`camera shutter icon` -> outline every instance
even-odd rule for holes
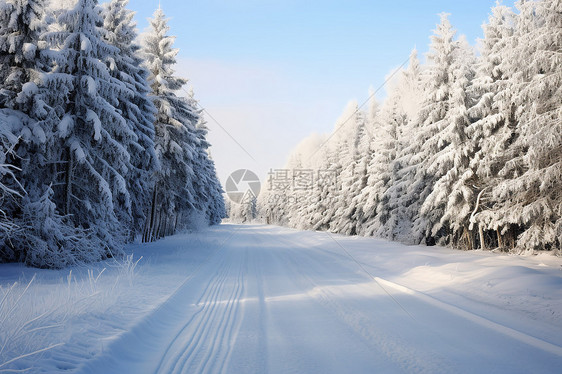
[[[247,169],[239,169],[230,174],[230,175],[227,179],[225,186],[225,191],[228,197],[234,202],[240,204],[253,200],[259,195],[261,188],[261,183],[257,175],[253,172]]]

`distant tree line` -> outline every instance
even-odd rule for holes
[[[269,190],[259,196],[258,213],[265,221],[304,229],[323,230],[345,234],[374,236],[410,243],[442,244],[465,249],[498,249],[512,251],[560,250],[562,241],[562,2],[558,0],[517,1],[515,8],[497,4],[492,10],[477,54],[463,37],[458,38],[444,13],[432,37],[426,64],[421,65],[414,50],[408,66],[391,81],[387,97],[380,107],[374,100],[366,112],[353,103],[347,109],[330,136],[315,136],[305,140],[292,154],[286,169],[324,169],[338,172],[338,186],[323,187],[315,185],[309,191]],[[296,193],[307,198],[287,200],[280,197]]]

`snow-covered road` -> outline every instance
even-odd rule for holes
[[[149,314],[138,320],[133,327],[109,343],[100,354],[80,369],[85,373],[446,373],[556,373],[562,366],[561,309],[557,295],[538,295],[532,291],[526,301],[510,289],[540,275],[539,286],[546,290],[560,288],[562,276],[556,266],[537,258],[528,259],[484,253],[467,253],[438,248],[406,247],[399,244],[364,238],[346,238],[325,233],[303,232],[269,226],[222,225],[208,231],[197,240],[206,241],[208,250],[195,269],[190,270],[174,293]],[[510,273],[521,278],[508,285]]]

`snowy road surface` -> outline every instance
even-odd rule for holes
[[[509,302],[486,297],[467,287],[465,298],[462,285],[486,272],[486,266],[475,268],[474,261],[495,261],[495,254],[460,252],[437,248],[408,247],[371,239],[334,236],[324,233],[303,232],[268,226],[221,225],[208,231],[204,240],[211,240],[206,256],[167,300],[108,345],[101,354],[80,369],[85,373],[463,373],[556,373],[562,368],[562,353],[558,302],[551,311],[505,310]],[[402,261],[426,261],[425,267],[447,255],[454,259],[456,268],[445,275],[441,265],[424,276],[396,273],[400,266],[383,267],[392,263],[387,250],[377,254],[377,246],[393,246]],[[412,286],[399,285],[393,279],[408,282],[416,279],[424,281]],[[541,319],[541,312],[554,316],[551,325]],[[497,278],[487,277],[492,292],[494,279],[504,281],[499,273]],[[416,250],[410,259],[399,252]],[[555,272],[548,282],[561,282]],[[474,268],[464,273],[460,270],[462,266]],[[496,261],[504,261],[510,256],[501,256]],[[512,256],[514,262],[524,260]]]
[[[562,258],[548,254],[520,256],[475,251],[465,252],[436,247],[408,246],[372,238],[348,237],[320,232],[305,232],[264,225],[222,225],[197,232],[173,236],[150,244],[133,244],[127,250],[135,255],[124,262],[108,261],[70,269],[54,270],[31,269],[18,264],[0,264],[0,372],[108,374],[211,373],[561,373],[562,364]]]

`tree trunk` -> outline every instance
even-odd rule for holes
[[[73,176],[74,164],[74,156],[72,150],[68,147],[68,159],[65,178],[64,202],[64,210],[63,208],[64,215],[70,215],[71,210],[70,209],[71,205],[72,191]]]
[[[507,239],[505,242],[507,246],[508,249],[511,250],[515,248],[516,239],[515,235],[515,231],[511,228],[507,231],[507,236],[506,234]]]
[[[155,221],[153,222],[153,226],[151,232],[151,241],[158,239],[158,229],[160,225],[161,217],[161,211],[157,211],[156,215],[155,216]]]
[[[160,210],[159,219],[159,223],[157,229],[156,235],[156,239],[159,239],[163,237],[162,233],[164,232],[165,224],[166,226],[167,216],[161,211]]]
[[[465,227],[465,234],[466,232],[468,250],[472,250],[474,249],[474,245],[473,240],[472,231]]]
[[[156,204],[158,189],[158,184],[156,183],[154,187],[153,192],[151,208],[150,214],[145,228],[145,234],[144,232],[143,242],[148,242],[153,241],[153,236],[154,224],[156,213]]]
[[[500,249],[504,247],[503,238],[502,240],[502,235],[499,228],[497,229],[496,229],[498,244],[498,248],[500,248]]]
[[[486,246],[484,234],[484,232],[482,224],[479,224],[479,229],[480,245],[480,249],[485,250],[487,249]]]
[[[174,231],[170,234],[173,235],[178,230],[178,226],[180,222],[182,216],[181,213],[178,213],[176,216],[175,222],[173,230]]]

